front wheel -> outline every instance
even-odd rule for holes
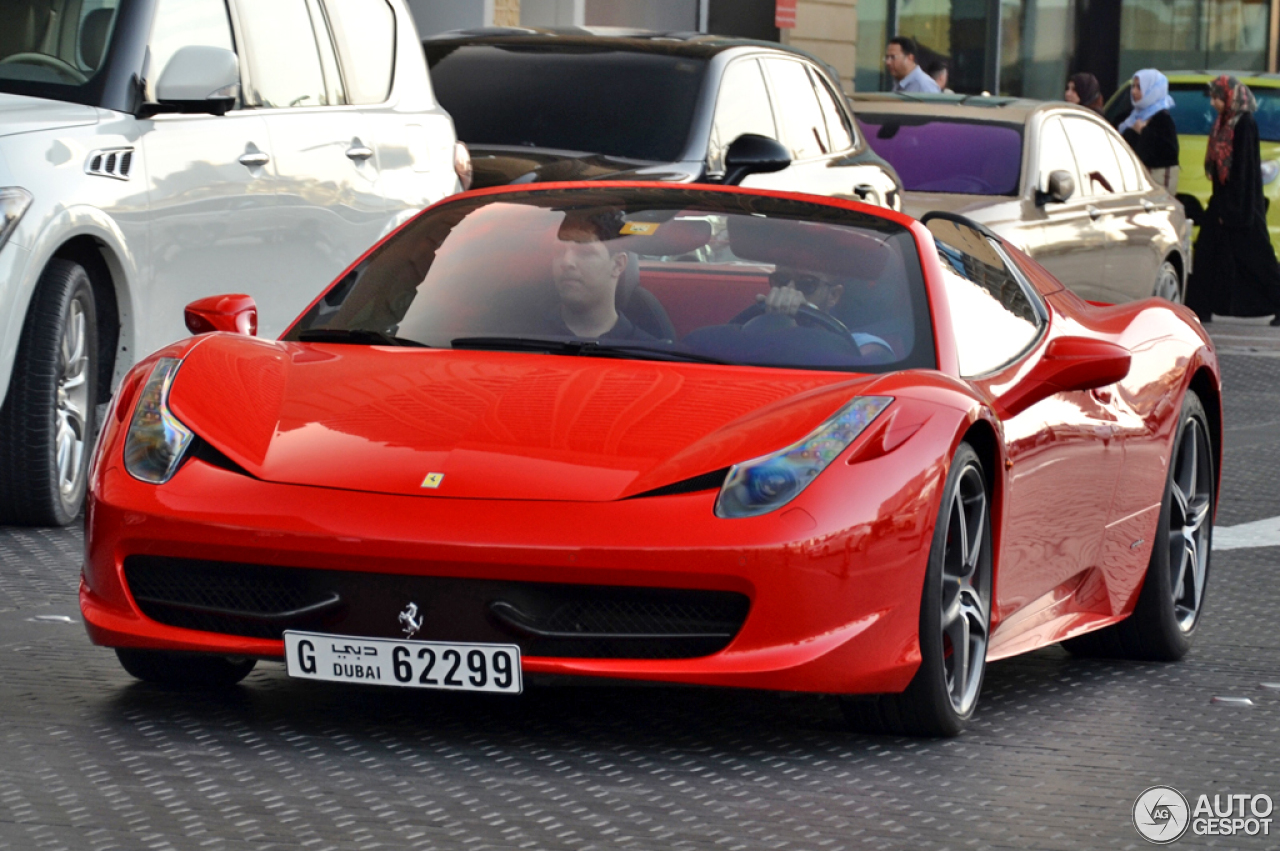
[[[1133,614],[1119,623],[1063,642],[1065,648],[1076,655],[1158,661],[1176,661],[1188,652],[1201,617],[1210,565],[1212,522],[1216,500],[1216,474],[1207,416],[1195,391],[1187,391],[1174,441],[1152,554]]]
[[[121,664],[128,673],[141,680],[169,686],[185,688],[225,688],[237,684],[251,672],[257,663],[253,658],[233,657],[123,648],[117,648],[116,653]]]
[[[968,443],[962,443],[953,457],[932,542],[922,595],[919,632],[921,665],[905,692],[866,698],[853,696],[842,699],[842,709],[852,728],[865,732],[929,736],[955,736],[961,732],[977,705],[985,668],[990,626],[993,569],[988,488],[980,459]]]
[[[96,307],[92,285],[84,268],[73,262],[56,258],[45,268],[28,309],[5,400],[0,412],[0,523],[31,525],[67,525],[77,517],[85,495],[89,460],[95,436],[94,415],[97,400],[98,346]]]

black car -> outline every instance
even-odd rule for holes
[[[453,117],[458,137],[470,146],[474,167],[474,187],[567,180],[632,179],[684,182],[738,182],[734,161],[761,157],[760,145],[729,147],[745,133],[780,141],[771,147],[782,159],[771,174],[752,167],[743,185],[849,198],[899,209],[901,185],[894,171],[865,144],[833,72],[814,56],[778,44],[692,33],[627,32],[602,35],[583,29],[490,28],[447,33],[423,41],[437,98]]]

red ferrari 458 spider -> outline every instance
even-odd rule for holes
[[[1222,436],[1219,370],[1211,341],[1187,309],[1156,299],[1113,307],[1085,304],[1017,249],[963,217],[937,213],[921,221],[853,202],[732,188],[615,183],[508,187],[458,196],[424,211],[354,264],[275,342],[255,338],[253,302],[244,295],[205,299],[187,308],[192,337],[162,349],[130,371],[114,398],[93,466],[81,604],[89,634],[138,678],[168,682],[235,684],[261,659],[283,660],[289,676],[349,683],[519,694],[528,675],[552,674],[833,693],[858,729],[955,735],[975,710],[986,662],[1058,642],[1081,654],[1174,660],[1188,651],[1203,610]]]

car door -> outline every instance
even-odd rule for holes
[[[1106,278],[1109,286],[1117,295],[1119,300],[1133,300],[1153,296],[1164,256],[1160,246],[1168,243],[1164,233],[1171,229],[1168,222],[1168,212],[1164,205],[1156,204],[1148,197],[1152,190],[1144,174],[1144,169],[1119,134],[1105,128],[1119,167],[1124,185],[1123,203],[1117,205],[1116,222],[1118,236],[1107,255]]]
[[[139,325],[138,351],[142,354],[188,334],[183,323],[183,306],[200,297],[230,291],[259,292],[276,248],[273,240],[274,185],[270,143],[265,122],[257,111],[235,108],[222,115],[161,114],[138,122],[146,178],[149,239],[138,249],[147,269],[138,305],[151,319]],[[154,102],[154,85],[169,60],[181,46],[202,45],[234,49],[233,31],[224,0],[158,0],[149,43],[148,100]]]
[[[277,195],[276,232],[279,247],[270,264],[268,284],[257,294],[261,334],[276,336],[326,284],[379,239],[386,215],[386,205],[379,191],[379,166],[371,123],[359,109],[345,108],[346,91],[323,12],[315,0],[247,0],[236,5],[248,57],[250,86],[245,99],[264,116],[272,144]]]
[[[1069,596],[1097,563],[1123,454],[1115,438],[1115,417],[1104,403],[1090,392],[1058,393],[1003,421],[1009,469],[1003,504],[1002,548],[996,604],[1003,611],[1050,606],[1064,595]],[[1041,356],[1048,331],[1049,312],[1040,296],[995,243],[971,227],[945,218],[933,218],[926,223],[936,240],[961,374],[997,401],[1025,374],[1028,360]]]
[[[1091,199],[1085,192],[1085,182],[1080,172],[1061,118],[1053,114],[1040,122],[1036,142],[1032,176],[1035,181],[1037,211],[1028,220],[1039,223],[1025,244],[1029,253],[1065,285],[1085,298],[1098,298],[1104,295],[1101,284],[1104,273],[1104,235],[1090,211]],[[1048,189],[1050,173],[1065,170],[1075,183],[1075,191],[1062,202],[1044,200],[1043,193]]]
[[[1075,290],[1089,299],[1113,303],[1130,300],[1134,282],[1127,278],[1128,224],[1135,211],[1142,212],[1140,205],[1135,208],[1136,198],[1125,192],[1124,179],[1106,130],[1101,123],[1082,115],[1064,115],[1062,119],[1083,183],[1081,190],[1086,209],[1101,235],[1102,243],[1103,273],[1098,283],[1086,290]],[[1154,269],[1144,276],[1148,293],[1155,277]]]

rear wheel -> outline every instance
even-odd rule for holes
[[[921,665],[904,693],[842,699],[842,707],[849,724],[859,731],[927,736],[954,736],[961,732],[977,705],[985,666],[989,635],[992,582],[992,554],[988,489],[980,459],[970,445],[962,442],[952,461],[930,552],[922,597],[919,632]]]
[[[1182,291],[1180,277],[1176,268],[1172,262],[1166,260],[1158,271],[1152,295],[1177,304],[1182,303]]]
[[[1062,642],[1075,655],[1161,661],[1173,661],[1181,658],[1190,648],[1200,618],[1210,566],[1212,521],[1216,495],[1216,477],[1207,416],[1198,395],[1189,390],[1183,404],[1178,431],[1175,439],[1154,544],[1146,576],[1133,613],[1120,623]]]
[[[74,520],[83,504],[89,462],[95,434],[94,415],[97,398],[98,355],[97,318],[91,281],[81,265],[55,258],[43,272],[28,311],[3,407],[0,411],[0,523],[31,525],[66,525]]]
[[[117,648],[116,653],[121,664],[128,673],[141,680],[165,685],[189,688],[220,688],[232,686],[244,679],[255,668],[256,660],[252,658],[232,657],[123,648]]]

